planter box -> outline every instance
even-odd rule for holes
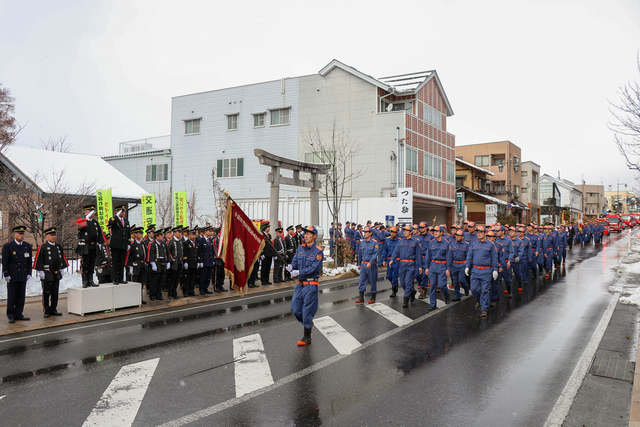
[[[76,314],[84,316],[85,314],[141,305],[141,283],[130,282],[129,283],[117,285],[109,284],[102,284],[98,287],[80,288],[71,288],[67,289],[67,304],[69,313]]]

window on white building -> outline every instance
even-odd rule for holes
[[[527,177],[528,175],[528,171],[522,170],[521,172],[521,176],[523,177]]]
[[[407,171],[415,173],[418,173],[418,171],[417,150],[415,148],[407,147],[406,148],[406,167]]]
[[[433,175],[433,155],[429,153],[424,153],[423,158],[423,175],[428,177],[432,177]]]
[[[266,113],[255,113],[257,114],[253,114],[253,126],[257,128],[258,127],[264,127],[265,125],[265,119]]]
[[[476,155],[474,159],[474,164],[477,166],[489,166],[490,162],[490,156],[488,155]]]
[[[449,183],[454,183],[455,181],[455,163],[447,160],[446,163],[446,181]]]
[[[239,114],[235,113],[237,114],[230,114],[226,115],[227,119],[227,129],[230,130],[237,130],[238,128],[238,120]]]
[[[218,178],[237,177],[243,176],[243,158],[234,158],[230,159],[217,159],[217,167],[216,174]]]
[[[271,117],[270,125],[273,126],[281,125],[285,125],[289,124],[290,120],[290,108],[285,108],[279,109],[270,110],[270,119]]]
[[[434,156],[433,159],[433,178],[440,180],[442,180],[442,160],[440,157]]]
[[[200,123],[201,119],[199,117],[198,119],[184,120],[185,128],[185,135],[192,135],[199,134],[200,132]]]
[[[154,164],[146,166],[146,182],[167,181],[168,179],[168,164]]]

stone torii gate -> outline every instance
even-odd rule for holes
[[[279,203],[279,194],[280,184],[295,186],[305,187],[310,189],[310,202],[311,224],[319,226],[319,192],[320,184],[318,175],[327,173],[330,168],[330,164],[322,164],[303,162],[278,156],[260,149],[254,149],[254,154],[259,160],[259,164],[271,167],[271,171],[267,175],[267,180],[270,184],[270,205],[269,220],[273,230],[277,227]],[[285,177],[280,174],[281,169],[293,170],[293,177]],[[310,180],[305,180],[300,178],[300,172],[311,174]]]

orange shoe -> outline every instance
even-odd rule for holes
[[[508,290],[504,290],[503,292],[506,297],[509,293]]]
[[[304,346],[310,345],[312,341],[311,338],[307,338],[309,339],[302,339],[298,341],[297,342],[297,346],[301,347]]]
[[[518,293],[521,294],[522,294],[523,290],[522,288],[518,288]]]
[[[548,273],[546,273],[544,277],[545,279],[549,279],[549,277],[550,277]]]
[[[371,299],[367,301],[368,304],[372,304],[376,302],[375,299]]]

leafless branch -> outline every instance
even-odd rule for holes
[[[614,142],[623,156],[627,167],[632,170],[640,171],[640,84],[637,80],[636,82],[629,82],[624,86],[619,88],[619,99],[617,104],[610,103],[610,112],[612,116],[612,120],[609,125],[614,134]],[[640,73],[640,52],[637,57],[637,68]]]
[[[66,141],[66,136],[56,138],[50,137],[46,140],[41,140],[41,145],[43,149],[49,151],[53,151],[67,153],[71,150],[71,144]]]

